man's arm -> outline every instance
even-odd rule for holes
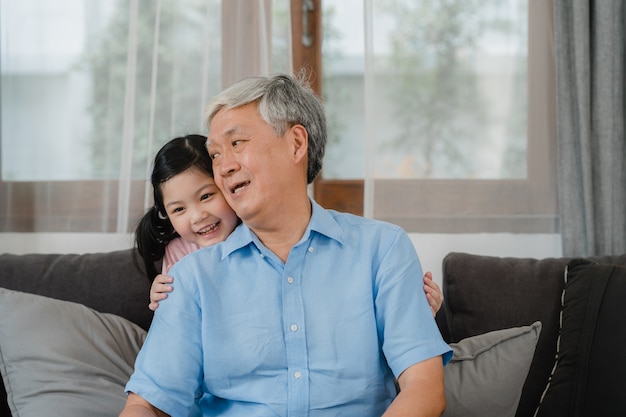
[[[441,356],[437,356],[415,364],[406,369],[398,378],[398,382],[400,386],[400,392],[388,408],[383,417],[438,417],[444,412],[446,404],[445,400],[443,364]]]
[[[169,417],[168,415],[153,406],[144,399],[138,395],[133,393],[129,393],[126,404],[119,417]]]

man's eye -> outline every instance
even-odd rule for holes
[[[209,155],[210,159],[214,160],[220,155],[217,153],[209,153]]]

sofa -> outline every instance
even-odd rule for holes
[[[626,384],[626,370],[618,355],[626,342],[626,315],[620,298],[626,301],[626,255],[577,260],[563,258],[533,259],[489,257],[464,253],[449,253],[442,262],[444,303],[435,320],[454,352],[453,360],[444,368],[447,400],[446,417],[532,417],[539,406],[538,416],[626,415],[625,401],[621,395]],[[150,284],[133,249],[106,253],[0,255],[0,369],[2,376],[0,414],[24,417],[47,415],[80,416],[117,416],[125,400],[123,388],[133,369],[134,359],[144,340],[152,318],[148,303]]]
[[[445,339],[451,344],[493,331],[541,322],[541,330],[526,375],[517,389],[515,376],[508,372],[499,381],[489,377],[474,381],[482,387],[474,395],[481,398],[483,405],[514,389],[520,390],[515,417],[608,416],[626,415],[626,400],[623,393],[626,388],[626,361],[621,359],[626,340],[626,255],[596,257],[585,259],[553,258],[540,259],[484,256],[465,253],[449,253],[442,261],[442,271],[444,303],[436,318]],[[492,399],[482,396],[486,385],[492,386]],[[493,366],[501,368],[510,367],[511,357]],[[487,410],[480,410],[481,414],[466,410],[466,416],[490,415]],[[523,350],[516,350],[515,355],[524,354]]]

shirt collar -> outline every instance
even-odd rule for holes
[[[312,231],[314,231],[336,241],[341,244],[343,244],[343,231],[332,214],[332,211],[326,210],[313,200],[311,198],[312,210],[312,216],[306,231],[305,232],[305,237]]]
[[[311,232],[315,232],[337,241],[338,243],[343,244],[342,236],[343,232],[341,228],[334,218],[330,211],[324,209],[312,199],[310,199],[312,206],[312,215],[308,225],[300,242],[304,240],[308,240]],[[240,224],[222,244],[222,250],[221,259],[225,258],[235,251],[253,243],[260,248],[263,246],[258,238],[244,223]]]

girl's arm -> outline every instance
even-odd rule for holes
[[[150,302],[149,306],[150,310],[155,311],[159,305],[159,301],[166,299],[168,295],[166,295],[174,289],[170,284],[173,282],[173,278],[169,276],[162,274],[158,274],[153,281],[151,286],[150,293]]]

